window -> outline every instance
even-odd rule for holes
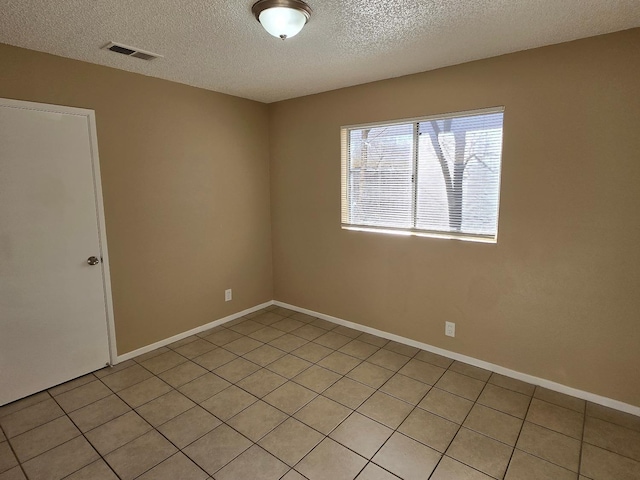
[[[502,144],[503,108],[490,109],[378,124],[342,127],[342,227],[348,229],[455,238],[496,243],[497,236]]]

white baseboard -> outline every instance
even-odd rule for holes
[[[115,364],[122,362],[143,354],[190,336],[218,326],[274,304],[273,300],[264,303],[219,319],[206,324],[157,342],[124,354],[117,356]]]
[[[335,317],[278,301],[273,301],[272,304],[287,308],[351,328],[434,353],[497,373],[512,378],[585,400],[634,415],[640,416],[640,407],[571,387],[562,384],[516,371],[471,357],[410,339]]]
[[[332,316],[279,301],[272,300],[214,321],[135,350],[118,356],[115,363],[122,362],[198,333],[223,324],[272,305],[276,305],[300,312],[357,330],[401,343],[434,353],[519,380],[582,399],[634,415],[640,416],[640,407],[571,387],[545,379],[523,373],[481,360],[397,335]]]

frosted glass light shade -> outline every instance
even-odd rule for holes
[[[259,21],[268,33],[276,37],[284,39],[293,37],[299,33],[307,22],[307,16],[299,10],[293,8],[283,7],[273,7],[262,11],[259,15]]]

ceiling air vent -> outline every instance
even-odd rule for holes
[[[113,42],[111,42],[106,45],[102,48],[108,50],[128,56],[134,57],[145,60],[149,61],[158,58],[162,58],[162,55],[157,54],[139,49],[139,48],[129,46]]]

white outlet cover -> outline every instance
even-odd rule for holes
[[[229,289],[225,290],[225,301],[231,301],[232,299],[232,289]]]
[[[445,322],[445,334],[446,336],[455,337],[455,323],[451,322]]]

